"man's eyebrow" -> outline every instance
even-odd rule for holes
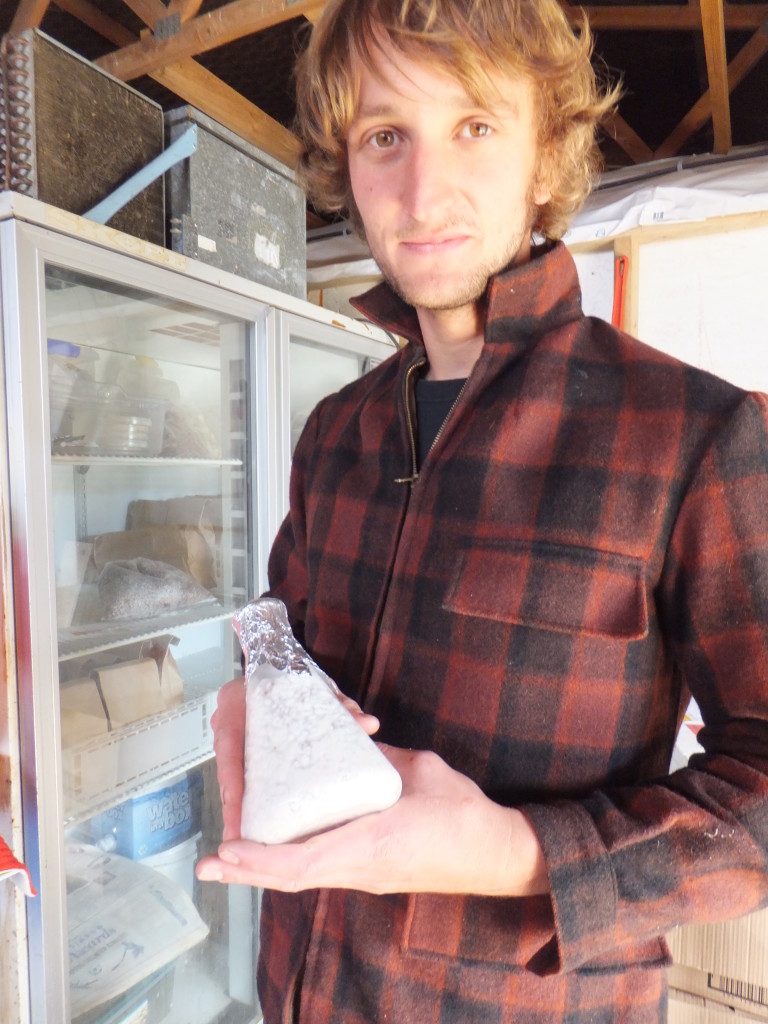
[[[356,108],[353,115],[353,120],[362,119],[374,119],[381,118],[386,119],[396,115],[397,109],[394,105],[386,104],[376,104],[374,105],[361,105]]]
[[[480,100],[476,101],[471,97],[461,98],[454,101],[447,97],[444,105],[454,108],[457,113],[472,113],[493,115],[494,113],[518,116],[520,111],[519,105],[515,100],[500,97],[492,102]],[[397,104],[380,104],[360,105],[353,114],[352,121],[374,119],[384,119],[397,118],[399,111]]]

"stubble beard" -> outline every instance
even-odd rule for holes
[[[530,238],[533,216],[532,211],[530,217],[516,232],[513,239],[506,248],[479,266],[468,270],[467,275],[457,280],[455,276],[450,280],[420,284],[411,282],[403,275],[399,275],[391,265],[385,254],[376,251],[378,247],[368,242],[373,256],[385,279],[392,289],[404,302],[413,307],[437,312],[454,310],[475,304],[485,296],[489,280],[512,263],[519,254],[525,242]]]
[[[399,277],[381,261],[377,261],[382,273],[392,289],[403,301],[414,307],[436,312],[453,310],[477,303],[485,293],[489,279],[503,264],[498,267],[479,267],[468,277],[458,282],[448,282],[422,286],[414,285]]]

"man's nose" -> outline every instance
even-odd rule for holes
[[[444,210],[449,209],[451,205],[453,169],[450,155],[445,147],[420,142],[412,146],[405,171],[402,189],[402,201],[407,211],[417,221],[432,220]]]

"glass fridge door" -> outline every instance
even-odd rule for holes
[[[338,327],[321,323],[293,314],[283,314],[284,329],[289,339],[289,374],[290,450],[293,451],[309,414],[320,399],[358,378],[396,350],[397,342],[394,336],[390,342],[385,341],[383,332],[377,329],[369,338],[362,335],[348,336],[340,320]]]
[[[25,849],[40,895],[28,903],[31,1024],[243,1024],[261,1020],[255,985],[259,894],[249,887],[198,883],[193,870],[199,857],[215,850],[223,831],[210,725],[219,686],[240,674],[240,655],[231,614],[255,593],[254,464],[265,465],[251,429],[264,385],[250,369],[268,311],[261,301],[87,243],[29,227],[2,227],[4,323],[7,378],[17,660],[19,679]]]
[[[197,1021],[254,1019],[253,958],[244,965],[243,978],[232,978],[231,949],[253,948],[250,894],[238,894],[246,914],[229,905],[235,896],[195,881],[194,865],[221,835],[210,722],[219,685],[238,674],[239,656],[231,624],[232,612],[250,597],[247,489],[246,383],[249,324],[230,316],[49,264],[46,268],[46,340],[58,648],[64,838],[71,1019],[85,1023],[129,1020],[141,1011],[145,1021]],[[249,932],[245,937],[228,931],[234,917]]]

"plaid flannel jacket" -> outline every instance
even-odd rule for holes
[[[456,406],[417,475],[414,465],[412,380],[424,360],[415,314],[382,284],[359,303],[369,317],[411,340],[405,348],[360,380],[322,401],[310,418],[294,455],[290,513],[276,540],[270,562],[270,592],[285,601],[297,636],[339,685],[382,720],[380,738],[390,744],[434,750],[501,804],[520,806],[537,831],[547,861],[552,896],[518,899],[409,894],[381,897],[346,890],[264,896],[259,984],[266,1024],[531,1024],[660,1021],[665,1015],[665,931],[680,923],[737,916],[768,901],[768,401],[680,363],[582,313],[576,269],[560,243],[490,282],[485,347]],[[669,776],[670,751],[690,692],[696,697],[706,724],[699,736],[706,752]]]

